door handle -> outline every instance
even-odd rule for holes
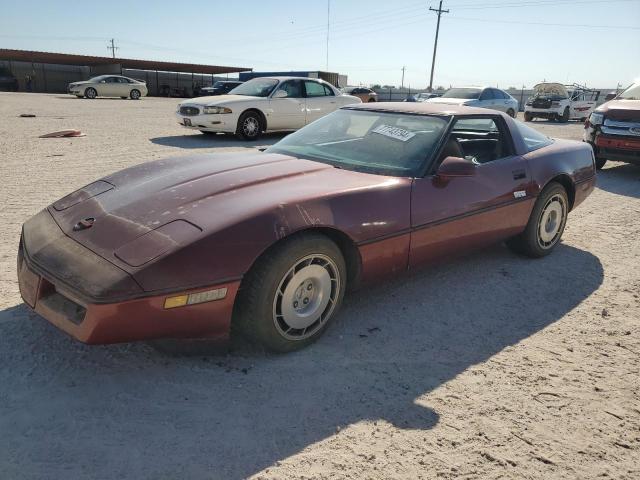
[[[513,172],[512,170],[513,178],[514,180],[518,180],[526,178],[526,174],[525,170],[514,170]]]

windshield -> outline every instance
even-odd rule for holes
[[[279,80],[267,78],[254,78],[231,90],[228,94],[260,97],[267,97],[273,90],[278,83]]]
[[[314,122],[267,149],[268,153],[279,153],[329,164],[344,169],[384,175],[413,177],[419,172],[424,163],[434,152],[448,124],[448,117],[444,117],[346,109],[341,109]]]
[[[479,99],[482,90],[478,88],[453,88],[446,91],[442,96],[442,98],[470,99]]]
[[[640,100],[640,83],[637,83],[632,85],[618,96],[619,99],[632,100]]]

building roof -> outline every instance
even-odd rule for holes
[[[251,71],[252,68],[244,67],[222,66],[207,65],[171,62],[107,57],[33,51],[5,49],[0,49],[0,60],[19,61],[28,62],[85,66],[92,66],[112,64],[118,64],[125,68],[131,69],[152,70],[206,74],[218,74]]]

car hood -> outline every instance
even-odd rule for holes
[[[561,84],[557,83],[541,83],[534,86],[534,94],[542,96],[559,96],[564,98],[568,98],[568,92],[565,86]]]
[[[389,177],[360,173],[338,169],[326,164],[283,155],[255,152],[248,154],[237,153],[174,158],[147,163],[121,171],[91,184],[53,203],[48,209],[64,233],[97,254],[128,271],[134,270],[160,254],[181,244],[187,244],[207,234],[219,231],[279,205],[292,204],[303,199],[321,197],[358,188],[371,188],[389,181]]]
[[[259,97],[240,95],[216,95],[214,96],[205,96],[194,99],[186,100],[180,103],[180,105],[192,105],[209,106],[220,105],[242,101],[242,102],[249,101],[263,101],[268,99],[268,97]]]
[[[426,102],[443,104],[458,105],[462,105],[468,102],[472,102],[477,99],[468,99],[450,98],[435,97],[424,100]]]
[[[640,121],[640,100],[612,100],[603,104],[596,109],[596,112],[605,114],[605,117],[616,120],[629,120]]]

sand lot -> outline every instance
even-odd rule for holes
[[[337,321],[320,341],[304,351],[279,357],[243,351],[215,357],[168,357],[143,344],[88,347],[71,339],[23,307],[18,293],[15,258],[21,223],[53,200],[113,170],[165,156],[257,148],[229,137],[211,138],[185,131],[173,117],[177,99],[83,100],[61,95],[0,94],[0,469],[0,479],[183,479],[296,478],[367,479],[501,478],[544,479],[640,479],[640,168],[612,162],[599,174],[597,191],[570,216],[562,245],[550,256],[537,261],[518,257],[501,245],[347,297]],[[581,139],[581,123],[561,125],[539,121],[532,124],[551,136]],[[38,139],[41,133],[78,127],[87,137],[72,139]],[[265,137],[259,144],[271,144],[283,136]],[[20,113],[35,113],[37,118],[19,118]]]

